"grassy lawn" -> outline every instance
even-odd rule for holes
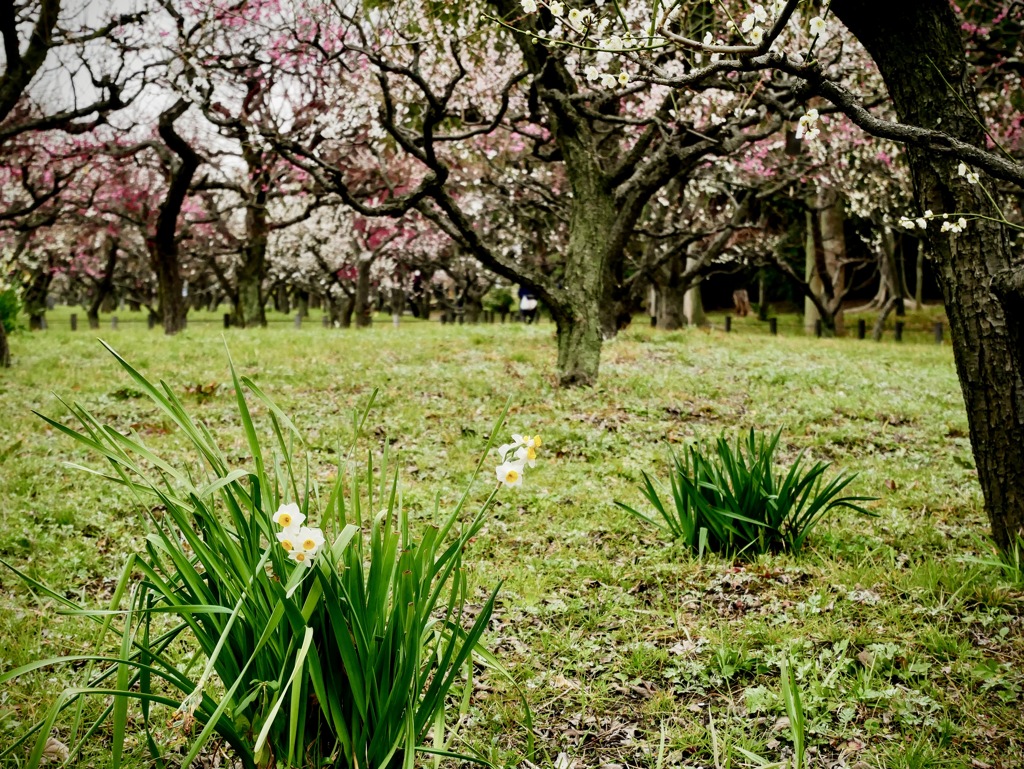
[[[504,579],[488,640],[519,682],[533,711],[539,767],[734,767],[755,765],[740,749],[780,762],[793,752],[779,686],[779,659],[793,659],[807,720],[810,767],[1024,767],[1024,593],[996,570],[964,559],[986,554],[986,528],[950,346],[859,341],[695,330],[667,333],[636,325],[604,348],[601,383],[593,390],[561,391],[554,387],[554,328],[550,323],[464,326],[408,321],[396,329],[386,320],[365,331],[326,330],[313,318],[300,329],[282,321],[263,331],[222,330],[211,315],[171,340],[137,322],[99,333],[150,379],[164,379],[214,434],[239,468],[248,462],[230,387],[224,341],[241,373],[254,378],[306,435],[315,477],[328,479],[351,426],[351,412],[377,387],[382,394],[361,447],[377,451],[387,439],[399,458],[406,509],[428,510],[437,492],[448,505],[462,492],[496,415],[511,396],[508,432],[542,433],[541,460],[523,488],[505,492],[468,556],[480,592]],[[106,482],[61,463],[100,464],[31,413],[67,416],[54,394],[80,403],[118,429],[135,429],[164,454],[182,463],[181,440],[80,322],[72,334],[65,309],[51,313],[49,332],[12,337],[15,368],[0,374],[0,557],[69,596],[104,602],[127,554],[142,547],[141,513],[131,499]],[[857,475],[850,492],[878,497],[872,519],[845,514],[822,524],[801,557],[764,557],[752,563],[694,558],[612,505],[615,499],[640,507],[640,471],[666,478],[669,447],[751,428],[783,432],[783,456],[790,460],[801,450]],[[89,650],[91,628],[32,595],[11,572],[0,569],[0,671],[42,658]],[[527,739],[517,698],[501,680],[479,678],[459,750],[475,750],[501,766],[522,764]],[[67,666],[25,675],[0,692],[0,750],[42,715],[62,689],[79,681],[79,672]],[[109,763],[109,735],[96,734],[80,766]],[[133,766],[151,766],[140,734],[131,742]]]

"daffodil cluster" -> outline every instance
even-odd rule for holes
[[[495,469],[498,482],[510,488],[522,485],[524,472],[526,467],[532,468],[536,465],[537,450],[543,443],[540,435],[533,436],[512,434],[512,442],[498,447],[497,452],[501,462]]]
[[[282,504],[271,520],[282,529],[275,534],[281,546],[288,554],[289,559],[298,564],[311,567],[314,559],[324,545],[324,536],[321,529],[304,526],[306,518],[295,503]]]

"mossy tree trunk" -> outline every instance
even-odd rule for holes
[[[1004,548],[1024,529],[1024,366],[1024,268],[1013,252],[1005,229],[995,221],[972,219],[963,233],[946,235],[932,224],[926,235],[944,300],[959,379],[966,407],[978,476],[994,538]],[[956,16],[946,0],[892,3],[879,0],[835,0],[831,8],[872,55],[885,81],[901,123],[939,129],[978,147],[986,147],[985,119],[979,109]],[[983,174],[980,185],[970,185],[957,174],[958,159],[918,147],[907,148],[917,204],[921,211],[993,213],[981,185],[992,185]]]

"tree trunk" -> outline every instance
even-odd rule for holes
[[[266,255],[270,229],[267,212],[267,193],[264,189],[264,173],[261,154],[247,142],[243,142],[243,150],[256,190],[246,209],[246,243],[242,251],[242,262],[237,272],[238,304],[235,312],[236,320],[243,327],[266,327],[265,300],[262,290],[267,268]]]
[[[96,285],[94,294],[86,313],[90,329],[99,329],[99,312],[101,307],[112,295],[114,286],[113,281],[117,258],[118,248],[118,239],[108,236],[103,243],[106,250],[106,259],[102,276]]]
[[[357,277],[354,310],[355,320],[357,328],[369,327],[372,323],[372,309],[369,296],[370,284],[370,271],[372,264],[372,259],[365,259],[359,258],[357,266]]]
[[[826,292],[831,297],[832,321],[829,325],[831,331],[838,335],[842,335],[844,328],[844,316],[841,299],[845,291],[844,265],[846,258],[846,248],[844,230],[844,213],[842,199],[833,193],[827,197],[823,194],[819,196],[821,244],[824,267],[821,276],[822,281],[828,281],[830,285],[824,287]]]
[[[180,273],[177,222],[193,177],[200,165],[200,156],[174,131],[173,122],[188,110],[188,102],[181,100],[160,115],[158,131],[163,141],[178,159],[176,166],[171,170],[167,194],[159,210],[155,231],[150,241],[150,252],[154,270],[157,276],[159,311],[166,335],[173,335],[184,329],[187,315],[187,304],[183,295],[183,281]]]
[[[994,538],[1001,547],[1007,547],[1014,536],[1024,530],[1024,377],[1021,345],[1024,318],[1017,314],[1024,301],[1019,261],[1015,263],[1007,235],[999,223],[973,218],[961,234],[943,234],[933,225],[927,235],[950,326],[951,339],[968,418],[976,466]],[[957,20],[947,0],[922,0],[913,3],[876,0],[835,0],[831,7],[873,56],[885,81],[901,123],[940,129],[977,147],[986,147],[984,122],[966,64],[963,43]],[[970,185],[957,174],[957,159],[909,146],[908,155],[918,208],[943,212],[974,212],[993,214],[981,186],[992,182],[982,174],[981,184]],[[999,296],[993,289],[993,283],[1006,287]]]
[[[805,279],[811,292],[820,297],[823,291],[823,286],[817,270],[816,249],[816,241],[814,233],[815,221],[815,212],[809,208],[805,212],[806,235],[805,240]],[[815,332],[816,323],[821,317],[816,305],[808,296],[804,298],[804,329],[806,334],[811,334]]]
[[[758,311],[757,316],[759,321],[767,321],[769,313],[766,274],[762,269],[758,274]]]
[[[2,322],[0,322],[0,368],[9,368],[11,365],[11,358],[9,344],[6,330]]]
[[[663,270],[656,276],[662,280],[656,286],[656,326],[668,331],[677,330],[687,325],[686,308],[686,292],[687,286],[680,282],[681,275],[685,271],[683,259],[680,255],[674,255],[666,265],[667,270]]]
[[[683,303],[683,311],[689,325],[696,326],[702,326],[706,325],[706,318],[703,306],[701,292],[701,285],[699,282],[695,285],[691,285],[685,293]],[[696,260],[688,257],[686,260],[686,268],[689,269],[696,264]]]
[[[916,307],[919,309],[923,307],[923,287],[924,269],[925,251],[922,244],[918,243],[916,256],[915,283],[915,295],[914,295]]]
[[[574,197],[564,275],[564,305],[550,308],[556,324],[558,348],[557,367],[560,387],[592,386],[598,377],[603,336],[602,321],[602,301],[605,297],[604,282],[609,272],[608,265],[611,255],[618,247],[612,244],[612,230],[618,214],[616,202],[604,187],[603,179],[596,168],[576,168],[573,183]]]
[[[45,317],[49,288],[53,280],[53,275],[47,264],[41,269],[37,270],[33,275],[23,295],[23,302],[25,311],[29,318],[29,329],[33,331],[45,329]]]

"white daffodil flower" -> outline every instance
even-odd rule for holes
[[[505,462],[495,468],[497,480],[509,488],[517,487],[522,485],[523,477],[523,464],[514,461],[512,462]]]
[[[300,509],[296,503],[290,503],[281,505],[277,512],[273,516],[272,521],[285,529],[295,526],[301,526],[305,520],[305,515],[301,513]]]
[[[516,461],[521,464],[533,468],[536,464],[536,448],[523,446],[516,450],[514,456]]]
[[[295,550],[289,553],[289,559],[298,564],[307,567],[311,567],[315,556],[305,552],[302,550]]]
[[[317,528],[302,527],[298,533],[297,541],[300,549],[312,557],[321,549],[324,543],[325,539],[321,529]]]
[[[293,552],[299,547],[300,539],[300,527],[294,526],[283,530],[275,535],[284,550],[289,553]]]

